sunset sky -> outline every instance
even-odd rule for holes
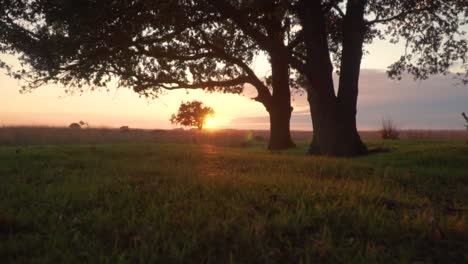
[[[206,94],[201,91],[172,91],[158,99],[149,101],[125,88],[115,89],[111,87],[110,92],[100,91],[71,96],[65,94],[62,87],[53,85],[44,87],[27,94],[19,94],[20,83],[1,72],[0,80],[0,126],[19,125],[29,125],[66,126],[72,122],[83,120],[88,122],[91,127],[118,127],[125,125],[136,128],[175,128],[168,120],[171,114],[176,112],[181,101],[197,99],[214,108],[216,112],[216,126],[220,128],[251,129],[269,129],[268,113],[261,104],[249,99],[253,94],[247,89],[244,96],[223,94]],[[468,87],[460,85],[449,76],[437,76],[422,82],[414,82],[411,77],[406,77],[401,81],[394,81],[387,78],[385,72],[386,67],[399,58],[403,51],[401,45],[394,45],[381,41],[377,41],[367,48],[370,52],[363,60],[362,66],[358,112],[358,128],[362,130],[378,129],[382,118],[391,117],[403,129],[463,129],[464,122],[460,114],[464,111],[468,112]],[[293,100],[294,110],[291,125],[292,130],[311,130],[310,112],[304,96],[295,96]],[[263,76],[270,69],[264,58],[258,57],[255,62],[254,69],[259,76]]]

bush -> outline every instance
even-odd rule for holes
[[[130,130],[129,126],[122,126],[118,129],[122,132],[129,132]]]
[[[386,139],[395,140],[399,139],[399,131],[398,131],[396,123],[390,118],[385,118],[383,119],[382,120],[382,129],[380,130],[380,134],[382,139]]]
[[[69,126],[69,128],[74,129],[81,129],[81,125],[77,123],[71,123]]]

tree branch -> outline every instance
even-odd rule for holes
[[[257,91],[258,95],[254,100],[261,102],[265,105],[269,103],[271,99],[271,95],[269,90],[267,86],[262,82],[250,67],[243,60],[233,56],[228,53],[223,49],[216,46],[208,42],[207,39],[204,39],[206,43],[205,44],[211,49],[215,52],[215,56],[226,61],[234,64],[242,68],[247,75],[248,80],[247,82],[255,87]]]
[[[291,56],[290,60],[291,66],[297,70],[297,71],[301,72],[305,72],[306,70],[306,66],[304,62],[303,62],[299,59],[293,56]]]
[[[167,90],[184,89],[197,89],[201,88],[204,89],[208,88],[225,87],[230,87],[244,84],[248,82],[249,78],[246,76],[241,76],[236,78],[228,80],[219,81],[215,80],[210,80],[206,81],[189,83],[190,82],[185,82],[175,79],[171,78],[167,78],[149,79],[144,78],[136,91],[140,92],[151,87],[160,86]],[[140,80],[141,80],[141,77],[137,76],[133,76]]]
[[[340,15],[343,19],[345,16],[345,15],[341,8],[338,6],[338,2],[340,1],[334,0],[333,0],[328,3],[328,4],[323,6],[323,13],[325,14],[329,12],[331,11],[329,10],[335,9]]]
[[[336,10],[339,14],[341,18],[344,18],[345,16],[345,14],[340,7],[336,4],[331,7]]]
[[[208,0],[211,4],[213,6],[218,9],[221,14],[229,18],[237,25],[250,37],[254,39],[262,48],[268,51],[272,51],[272,46],[267,36],[260,32],[249,23],[249,19],[242,13],[238,11],[235,7],[223,0]]]
[[[162,50],[152,49],[148,50],[144,49],[138,49],[137,54],[143,55],[155,58],[162,58],[171,60],[190,61],[198,60],[203,58],[212,57],[216,55],[215,53],[211,52],[204,52],[187,55],[180,55],[180,52],[160,51]]]
[[[304,34],[302,28],[301,30],[292,41],[288,44],[287,48],[291,51],[299,44],[303,41]]]
[[[427,7],[418,9],[414,9],[400,12],[400,13],[390,17],[386,18],[379,19],[379,18],[370,21],[366,21],[367,26],[368,25],[372,25],[378,23],[384,23],[403,18],[408,15],[411,14],[426,11],[430,10],[433,7],[431,6]]]

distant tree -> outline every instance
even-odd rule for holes
[[[195,100],[190,102],[182,102],[180,106],[177,114],[173,114],[169,120],[173,124],[179,124],[186,127],[197,127],[200,131],[203,127],[203,126],[207,119],[215,114],[214,110],[210,107],[206,106],[200,101]]]
[[[78,123],[71,123],[69,126],[69,128],[74,129],[81,129],[81,125]]]

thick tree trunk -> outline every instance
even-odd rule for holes
[[[314,113],[312,118],[315,118],[317,123],[314,128],[314,137],[309,149],[309,154],[314,154],[336,156],[355,156],[367,154],[367,149],[361,140],[356,128],[356,120],[340,114],[343,111],[349,111],[349,109],[341,110],[338,104],[334,109],[329,109],[325,115],[323,111],[318,111]]]
[[[289,85],[289,67],[287,51],[283,45],[279,45],[274,53],[270,54],[272,71],[272,82],[273,92],[271,98],[271,102],[267,107],[270,117],[270,137],[268,147],[271,150],[281,150],[296,147],[292,140],[290,132],[290,120],[292,111],[291,102],[291,97]]]
[[[268,149],[273,150],[281,150],[296,147],[291,138],[290,131],[290,121],[292,109],[289,104],[288,106],[289,109],[280,109],[280,107],[274,107],[269,111],[270,119],[270,138],[269,140]]]
[[[359,80],[359,74],[356,77],[356,63],[344,62],[350,77],[340,80],[340,90],[345,89],[336,96],[335,94],[333,80],[333,67],[331,62],[324,16],[322,10],[320,1],[310,1],[302,0],[298,10],[305,35],[304,39],[307,48],[306,59],[307,66],[304,74],[307,78],[310,84],[308,91],[308,98],[312,117],[312,121],[314,133],[313,140],[309,149],[309,154],[318,154],[336,156],[355,156],[367,153],[367,149],[361,140],[357,131],[356,124],[357,84],[352,83],[348,86],[344,85],[352,79]],[[351,54],[357,50],[355,47],[347,52]],[[360,3],[360,0],[348,2]],[[357,65],[357,73],[359,73],[359,64]],[[362,55],[362,41],[361,43],[361,57]],[[345,46],[342,51],[345,52]]]
[[[309,154],[327,155],[334,156],[353,156],[364,155],[367,153],[367,149],[361,140],[356,128],[356,116],[348,113],[353,111],[347,106],[343,107],[343,105],[339,104],[335,98],[332,98],[326,103],[320,101],[320,96],[310,96],[309,101],[311,108],[312,121],[314,130],[313,139],[309,149]]]
[[[292,109],[291,104],[291,97],[289,83],[289,65],[290,49],[285,45],[286,30],[290,30],[284,24],[284,19],[287,9],[285,9],[283,4],[274,3],[274,1],[266,3],[265,7],[270,7],[275,11],[263,18],[262,29],[251,28],[250,22],[244,19],[244,15],[240,15],[240,10],[236,10],[226,1],[209,1],[209,3],[219,10],[222,14],[228,17],[242,29],[246,35],[248,35],[256,41],[260,48],[266,51],[270,58],[272,81],[270,88],[262,81],[258,80],[254,73],[248,66],[243,63],[237,63],[238,59],[234,59],[234,63],[239,65],[245,71],[250,75],[256,77],[250,78],[250,84],[257,88],[258,95],[255,100],[262,103],[265,107],[269,114],[270,120],[270,136],[268,148],[272,150],[281,150],[295,147],[290,135],[290,121]]]
[[[347,1],[347,10],[343,25],[343,45],[338,95],[338,108],[339,115],[342,119],[342,124],[343,128],[347,133],[344,138],[347,144],[346,149],[352,150],[350,154],[362,155],[368,152],[358,133],[356,125],[357,106],[359,79],[365,30],[364,11],[366,0]]]

